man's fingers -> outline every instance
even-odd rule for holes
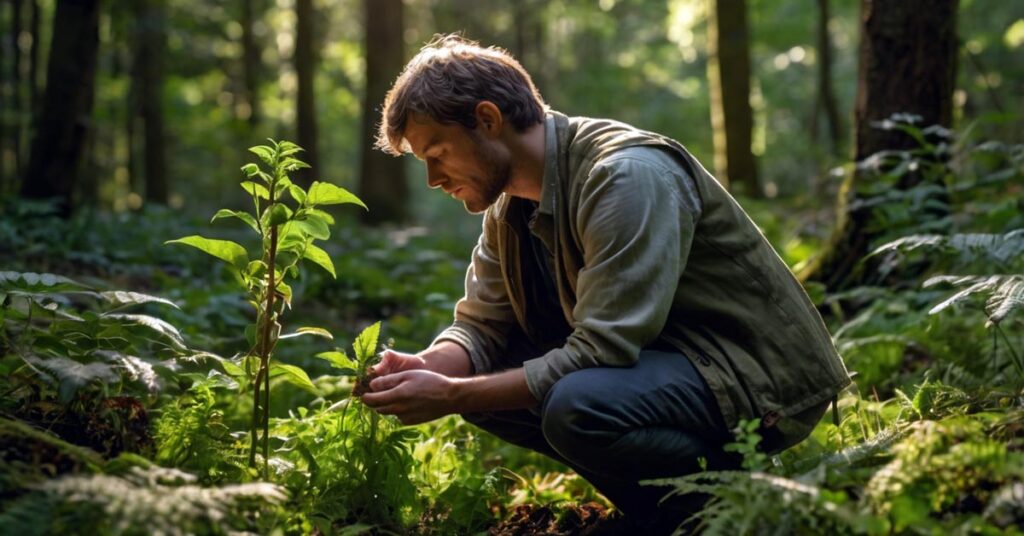
[[[380,362],[372,367],[374,371],[377,375],[385,375],[391,372],[398,362],[397,355],[391,350],[387,350],[383,352],[381,362]]]
[[[394,388],[404,381],[407,375],[405,372],[397,372],[380,376],[372,380],[369,385],[372,390],[376,392],[388,390]]]

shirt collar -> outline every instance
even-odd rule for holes
[[[548,112],[545,117],[545,155],[544,172],[542,181],[540,202],[538,208],[539,213],[554,215],[555,199],[557,187],[556,182],[558,178],[558,148],[555,122],[552,113]]]

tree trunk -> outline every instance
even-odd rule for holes
[[[753,117],[750,101],[750,80],[751,74],[746,0],[709,0],[708,37],[709,60],[708,69],[711,103],[711,117],[715,152],[714,159],[716,175],[722,183],[734,191],[759,198],[761,193],[758,183],[756,163],[751,148]]]
[[[86,133],[91,128],[94,87],[99,41],[99,0],[61,0],[56,6],[47,72],[47,82],[41,110],[36,123],[35,132],[22,188],[22,195],[27,198],[57,198],[59,212],[67,216],[73,207],[72,192],[79,169]]]
[[[169,196],[167,177],[166,140],[163,107],[164,63],[166,44],[166,14],[164,0],[136,0],[136,63],[134,71],[136,78],[138,106],[143,126],[143,173],[145,181],[145,200],[150,203],[167,204]]]
[[[39,63],[39,52],[40,48],[39,43],[41,36],[40,28],[41,18],[39,0],[30,0],[30,22],[31,42],[29,56],[29,80],[30,102],[30,123],[33,122],[38,109],[39,89],[38,65]]]
[[[882,150],[916,149],[919,145],[913,138],[898,130],[877,128],[872,124],[886,119],[895,113],[910,113],[921,117],[920,126],[941,125],[948,128],[952,122],[952,97],[955,83],[957,42],[956,31],[957,0],[906,0],[902,2],[883,2],[879,0],[862,0],[860,20],[861,41],[859,50],[858,83],[855,110],[855,159],[859,162]],[[858,187],[871,178],[865,172],[855,170],[847,176],[840,192],[837,227],[829,248],[800,275],[802,279],[821,282],[832,290],[841,290],[862,284],[869,279],[869,270],[858,269],[859,263],[875,244],[881,233],[868,230],[874,209],[858,201]],[[908,190],[922,180],[919,174],[907,173],[896,187]]]
[[[22,51],[20,45],[20,35],[23,30],[23,0],[12,0],[12,19],[9,49],[12,53],[10,86],[11,109],[10,136],[10,153],[12,157],[11,171],[13,177],[20,177],[21,164],[23,129],[23,123],[25,115],[22,86]]]
[[[314,173],[320,173],[318,153],[318,133],[314,89],[315,79],[314,22],[316,17],[312,0],[297,0],[296,5],[297,22],[294,61],[298,81],[297,110],[297,142],[305,151],[301,156],[303,161],[307,162],[313,169],[303,169],[296,173],[296,182],[306,188],[312,183]]]
[[[398,75],[404,64],[403,38],[404,26],[402,0],[364,0],[366,28],[366,86],[363,103],[361,167],[359,190],[360,196],[371,210],[362,214],[364,221],[371,224],[387,222],[400,222],[407,219],[408,190],[404,161],[373,149],[374,140],[380,118],[378,110],[392,82]]]
[[[254,128],[258,125],[260,119],[259,92],[259,79],[261,60],[260,48],[256,40],[253,29],[256,10],[254,4],[255,0],[242,0],[242,39],[244,82],[246,95],[246,101],[249,107],[248,123]]]
[[[817,42],[818,58],[818,93],[815,104],[811,132],[811,140],[816,139],[819,125],[818,116],[819,111],[823,111],[828,130],[831,152],[834,157],[839,157],[842,138],[842,126],[835,94],[832,82],[832,50],[828,26],[830,18],[829,0],[817,0],[818,6]]]

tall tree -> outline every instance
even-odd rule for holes
[[[879,129],[877,124],[898,112],[920,116],[922,125],[952,126],[952,99],[956,75],[956,26],[957,0],[906,0],[899,2],[879,0],[861,0],[858,81],[855,109],[855,160],[861,161],[883,150],[917,149],[918,142],[898,129]],[[837,211],[839,220],[829,248],[800,275],[803,279],[823,282],[829,289],[840,290],[863,282],[866,274],[856,269],[859,262],[871,249],[881,232],[870,227],[876,204],[864,202],[857,190],[870,178],[866,171],[855,170],[844,179]],[[907,189],[917,185],[923,178],[919,173],[911,172],[904,175],[896,188]]]
[[[750,80],[751,76],[750,53],[746,0],[709,0],[708,21],[708,74],[711,102],[711,119],[713,131],[714,163],[717,177],[732,190],[751,196],[760,197],[761,191],[758,182],[756,162],[752,150],[753,113],[750,103]]]
[[[136,52],[134,70],[133,92],[138,101],[138,109],[143,123],[143,171],[145,182],[145,201],[153,203],[166,204],[169,196],[167,176],[166,140],[163,107],[163,96],[166,49],[166,17],[165,0],[137,0],[135,22]]]
[[[72,210],[72,194],[79,167],[86,132],[91,127],[95,76],[99,39],[100,0],[62,0],[56,4],[47,73],[47,82],[41,109],[37,117],[29,160],[22,186],[22,196],[29,198],[58,198],[60,212],[66,216]]]
[[[315,108],[315,65],[316,61],[314,25],[316,15],[312,0],[297,0],[296,5],[297,24],[294,57],[294,65],[297,77],[297,133],[298,145],[304,148],[303,160],[313,168],[300,170],[296,175],[297,182],[307,188],[312,183],[314,170],[319,170],[317,118]]]
[[[839,156],[842,134],[842,126],[835,94],[832,83],[832,49],[829,31],[830,10],[829,5],[829,0],[817,0],[818,7],[817,20],[817,33],[818,69],[817,94],[813,110],[811,126],[811,138],[816,139],[819,126],[819,113],[823,111],[825,120],[827,124],[831,150],[833,156]]]
[[[261,67],[261,49],[256,38],[254,28],[258,7],[255,5],[259,0],[242,0],[242,15],[241,19],[242,33],[243,68],[246,104],[250,107],[248,120],[251,127],[258,125],[260,119],[259,92],[259,82]]]
[[[10,130],[10,153],[12,157],[12,167],[13,176],[20,176],[24,112],[22,94],[22,51],[20,46],[21,36],[23,29],[23,0],[11,0],[12,8],[12,19],[9,48],[11,52],[11,64],[10,91],[12,114],[8,117],[12,118],[8,126]]]
[[[361,197],[372,210],[363,214],[364,221],[373,224],[402,221],[408,218],[408,188],[403,159],[392,157],[373,149],[374,137],[380,119],[378,110],[389,87],[403,66],[404,60],[403,42],[404,28],[402,0],[364,0],[366,65],[366,87],[363,103],[361,167],[359,191]]]

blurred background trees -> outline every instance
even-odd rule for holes
[[[267,137],[294,137],[315,167],[305,179],[327,179],[362,193],[371,207],[368,223],[433,221],[442,215],[460,227],[473,228],[476,220],[439,196],[424,195],[422,169],[408,158],[394,159],[369,150],[383,95],[405,61],[434,34],[460,31],[470,38],[507,48],[519,57],[552,107],[569,114],[612,117],[679,139],[739,195],[793,199],[830,208],[844,174],[832,171],[852,157],[862,158],[892,140],[870,125],[894,111],[917,113],[924,119],[1011,142],[1021,140],[1024,67],[1019,59],[1024,41],[1024,4],[991,0],[965,0],[914,9],[911,4],[745,0],[599,0],[495,0],[484,8],[470,0],[336,0],[236,0],[214,3],[191,0],[140,0],[128,3],[75,0],[5,0],[2,11],[0,183],[6,196],[58,197],[70,208],[137,210],[150,203],[184,206],[242,202],[235,184],[245,148]]]

